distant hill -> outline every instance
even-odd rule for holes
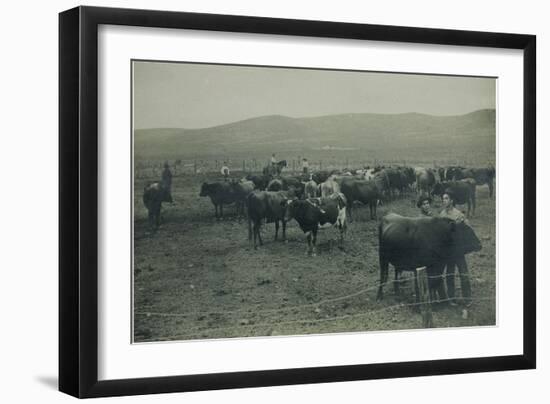
[[[134,150],[136,159],[176,159],[209,158],[231,156],[264,158],[274,152],[281,156],[312,155],[329,151],[369,156],[408,158],[429,155],[435,157],[457,157],[478,155],[482,158],[494,158],[496,138],[494,109],[486,109],[459,116],[434,116],[416,113],[387,114],[356,113],[306,118],[294,118],[276,115],[259,117],[203,129],[144,129],[134,131]]]

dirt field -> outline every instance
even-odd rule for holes
[[[421,317],[415,309],[414,285],[410,276],[405,274],[400,296],[395,296],[390,282],[386,288],[384,301],[376,302],[379,275],[377,221],[369,220],[368,207],[354,208],[354,221],[349,224],[344,252],[337,248],[329,249],[329,239],[338,239],[334,230],[319,231],[318,255],[314,257],[305,256],[307,240],[295,221],[289,223],[287,229],[288,242],[274,241],[274,224],[263,225],[264,246],[255,251],[249,242],[246,218],[236,218],[234,205],[224,208],[225,220],[216,222],[210,198],[199,198],[200,184],[206,180],[218,180],[216,176],[189,176],[174,177],[173,184],[174,205],[163,204],[163,222],[156,234],[150,234],[147,226],[146,211],[141,198],[145,179],[136,180],[134,202],[134,342],[256,336],[312,334],[375,330],[411,329],[422,327]],[[441,304],[434,307],[434,327],[495,325],[495,201],[489,199],[487,186],[477,187],[477,213],[469,222],[484,245],[481,251],[467,256],[474,300],[466,319],[462,315],[462,308]],[[378,217],[391,211],[406,216],[415,216],[419,214],[411,195],[379,207]],[[439,204],[437,200],[433,209],[438,212]],[[394,269],[390,266],[390,280]],[[455,286],[461,287],[458,278]]]

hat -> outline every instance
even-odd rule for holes
[[[420,208],[424,201],[428,201],[431,205],[432,201],[431,196],[425,195],[419,198],[417,202],[417,207]]]

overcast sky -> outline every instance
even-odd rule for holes
[[[458,115],[485,108],[495,108],[496,79],[359,72],[196,64],[181,63],[134,62],[134,125],[135,129],[152,128],[204,128],[264,115],[283,115],[293,117],[306,117],[345,113],[397,113],[416,112],[437,115]]]

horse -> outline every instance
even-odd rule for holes
[[[284,167],[287,167],[287,161],[285,160],[281,160],[273,164],[271,164],[263,168],[263,175],[279,176],[281,173]]]

